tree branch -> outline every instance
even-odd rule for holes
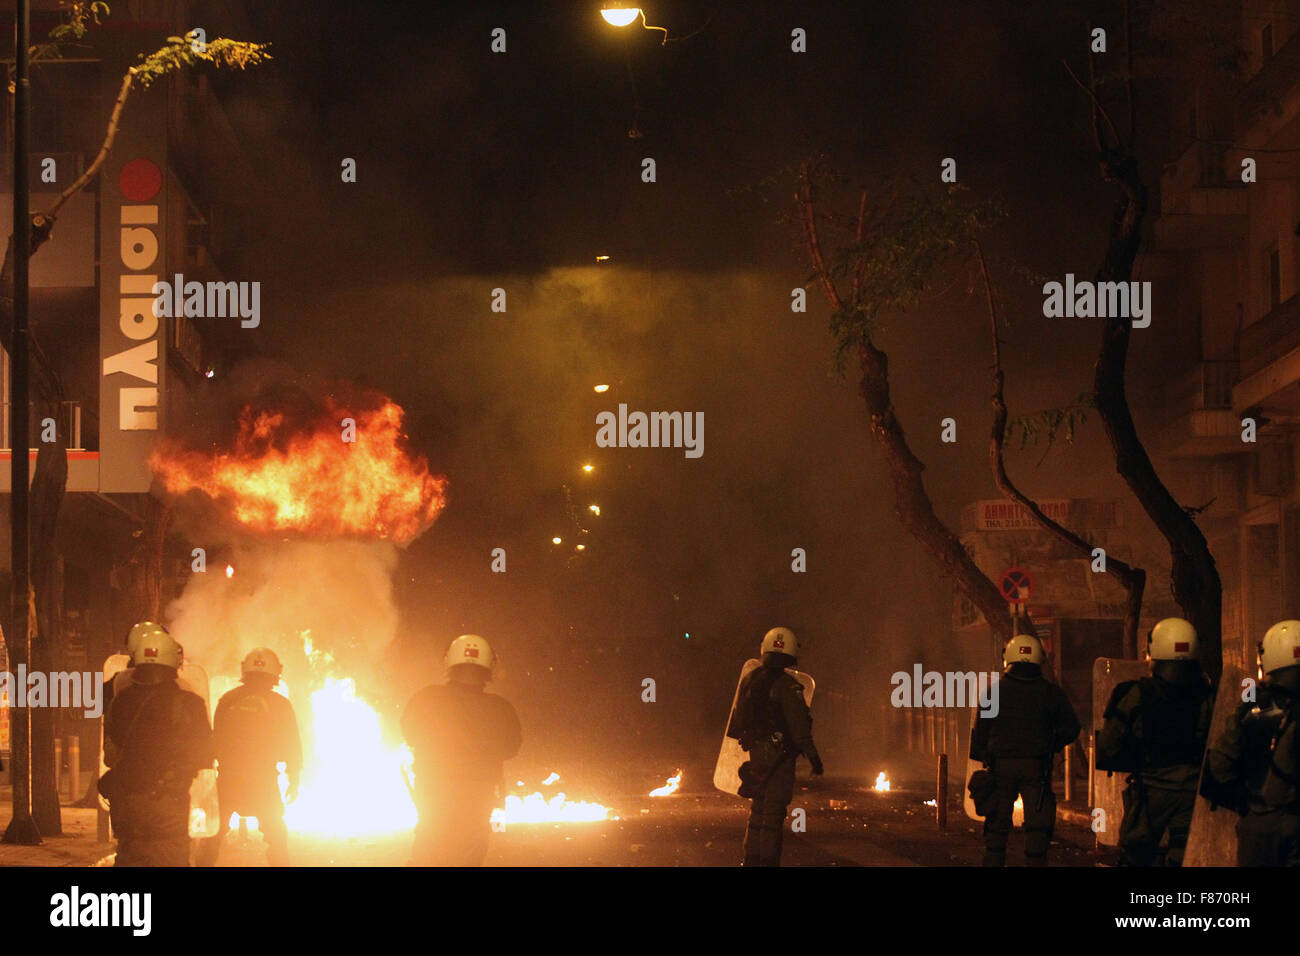
[[[1092,64],[1090,52],[1089,56],[1090,78],[1090,85],[1084,85],[1074,72],[1065,58],[1061,58],[1061,62],[1076,85],[1090,97],[1092,108],[1093,129],[1096,146],[1099,152],[1104,152],[1107,148],[1105,144],[1099,117],[1104,118],[1118,147],[1123,144],[1109,115],[1100,102],[1091,84],[1091,72]]]
[[[105,138],[94,160],[78,178],[63,190],[44,214],[52,221],[66,202],[84,188],[98,172],[109,155],[119,128],[121,116],[135,77],[135,69],[130,67],[125,74],[110,117]]]
[[[1040,526],[1090,561],[1093,557],[1093,544],[1049,517],[1033,499],[1023,493],[1009,477],[1005,464],[1004,448],[1008,414],[1004,393],[1004,373],[1001,361],[995,300],[981,244],[976,240],[974,244],[984,288],[991,331],[993,364],[993,391],[992,395],[993,421],[990,436],[990,462],[996,484],[1003,495],[1024,507]],[[1144,569],[1129,566],[1126,562],[1107,554],[1105,558],[1105,570],[1126,589],[1128,595],[1124,628],[1124,648],[1126,656],[1136,657],[1137,635],[1146,577]]]
[[[861,374],[860,391],[870,413],[871,431],[884,452],[894,490],[896,512],[905,529],[920,542],[984,616],[994,634],[1006,641],[1012,637],[1013,624],[1008,607],[996,585],[981,571],[956,534],[937,517],[922,478],[924,465],[913,453],[892,405],[887,354],[875,346],[865,328],[857,338],[856,346]],[[817,229],[814,189],[808,165],[802,165],[803,182],[797,195],[808,253],[817,278],[832,309],[839,315],[845,309],[844,300],[827,268]],[[860,313],[861,304],[855,301],[850,308]]]
[[[814,188],[807,163],[802,166],[802,181],[801,193],[796,196],[799,201],[800,218],[804,230],[805,240],[814,269],[829,304],[833,311],[840,312],[844,309],[844,304],[827,269],[822,251],[815,221],[815,211]]]
[[[864,225],[867,201],[867,192],[864,188],[861,192],[855,235],[855,245],[860,247],[864,238]],[[859,302],[859,292],[866,265],[865,258],[860,256],[854,272],[852,288],[852,300],[855,305]]]

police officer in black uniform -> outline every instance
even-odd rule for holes
[[[1230,806],[1242,815],[1237,827],[1238,843],[1238,866],[1300,866],[1300,732],[1296,729],[1300,716],[1300,620],[1285,620],[1269,628],[1259,649],[1265,680],[1256,690],[1256,699],[1242,703],[1230,717],[1222,733],[1208,752],[1202,788],[1205,795],[1216,803]]]
[[[414,754],[414,796],[420,818],[415,833],[412,863],[421,866],[482,866],[489,848],[490,818],[503,773],[503,762],[517,755],[522,741],[520,722],[513,706],[504,698],[484,690],[493,676],[497,660],[489,643],[479,635],[466,634],[455,639],[444,656],[449,682],[424,688],[411,699],[400,720],[403,734]]]
[[[793,632],[780,626],[767,632],[761,644],[762,666],[748,673],[741,683],[727,736],[738,740],[750,759],[740,768],[741,796],[753,798],[744,844],[744,866],[780,866],[784,822],[793,793],[797,755],[807,756],[815,776],[823,774],[823,765],[812,738],[810,713],[805,701],[802,684],[784,670],[797,664],[798,642]]]
[[[256,648],[246,656],[241,665],[242,684],[222,696],[215,710],[213,736],[219,770],[217,786],[220,810],[220,827],[216,836],[201,841],[197,856],[198,866],[215,866],[233,814],[256,817],[267,848],[269,866],[278,867],[289,866],[288,835],[278,777],[278,764],[284,762],[288,787],[284,799],[291,803],[297,796],[302,766],[301,742],[296,719],[291,703],[276,691],[282,669],[278,656],[270,648]]]
[[[177,673],[182,663],[182,649],[162,626],[147,621],[134,626],[128,639],[133,663],[127,687],[117,689],[104,717],[104,759],[110,771],[99,781],[100,791],[110,803],[112,830],[118,839],[115,866],[188,866],[190,862],[190,787],[196,773],[212,764],[212,745],[206,705],[200,696],[180,686]]]
[[[1055,754],[1077,739],[1081,727],[1065,692],[1042,676],[1044,653],[1040,641],[1034,636],[1020,634],[1007,643],[1003,655],[1005,672],[997,683],[996,712],[990,715],[981,710],[972,731],[970,758],[982,762],[994,780],[984,824],[985,852],[983,866],[1005,866],[1008,837],[1013,825],[1014,804],[1018,795],[1023,801],[1026,864],[1045,867],[1055,821],[1056,799],[1050,782]]]
[[[1166,618],[1153,627],[1147,640],[1152,676],[1119,684],[1112,692],[1096,742],[1097,769],[1129,773],[1119,837],[1122,866],[1154,866],[1160,859],[1160,843],[1167,830],[1169,839],[1164,864],[1181,867],[1191,824],[1198,780],[1212,716],[1214,692],[1197,659],[1198,639],[1192,624],[1180,618]]]

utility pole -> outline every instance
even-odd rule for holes
[[[10,425],[11,443],[11,553],[12,579],[10,661],[15,673],[24,673],[30,660],[29,625],[29,592],[30,564],[28,516],[29,486],[29,354],[28,347],[29,267],[31,232],[28,183],[30,99],[29,60],[30,0],[18,0],[15,25],[13,251],[14,334],[11,361]],[[34,846],[42,841],[31,812],[31,746],[29,709],[25,706],[26,686],[16,687],[16,695],[22,695],[12,709],[12,756],[13,816],[0,842]]]

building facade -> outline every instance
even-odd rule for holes
[[[1254,670],[1256,645],[1272,622],[1300,614],[1300,492],[1295,483],[1300,401],[1300,2],[1247,0],[1227,7],[1244,56],[1239,74],[1209,73],[1177,91],[1173,105],[1181,151],[1163,170],[1151,260],[1168,279],[1163,286],[1173,306],[1162,311],[1195,345],[1195,355],[1172,372],[1163,407],[1153,413],[1161,425],[1153,449],[1168,462],[1180,502],[1209,505],[1200,517],[1223,580],[1224,660]]]
[[[228,357],[231,320],[153,316],[153,281],[224,279],[220,264],[246,219],[253,175],[211,84],[210,68],[202,66],[131,91],[112,150],[98,176],[60,211],[51,237],[31,260],[31,322],[35,337],[64,382],[66,394],[54,425],[68,449],[68,481],[57,532],[57,632],[52,636],[56,669],[96,671],[121,645],[129,625],[164,605],[189,558],[178,538],[167,543],[165,508],[147,461],[158,440],[183,428],[213,374]],[[125,71],[136,59],[200,24],[209,36],[248,36],[239,5],[168,0],[130,0],[112,5],[111,14],[87,33],[85,49],[60,59],[32,63],[31,211],[40,212],[87,168],[100,148]],[[9,492],[9,360],[0,354],[4,423],[0,436],[0,495]],[[60,712],[59,736],[80,735],[85,763],[97,749],[96,723]],[[56,2],[34,1],[32,40],[41,40],[61,17]],[[11,184],[13,98],[5,99],[0,183]],[[50,409],[33,407],[30,426],[35,441],[48,434]],[[8,233],[12,219],[12,193],[0,194],[0,220]],[[8,537],[8,504],[0,517],[0,536]],[[0,751],[7,751],[6,724],[0,719]],[[0,32],[13,34],[11,8]],[[7,576],[10,556],[6,548],[0,566]]]

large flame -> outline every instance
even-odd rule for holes
[[[874,790],[878,792],[887,792],[891,790],[891,783],[885,771],[881,770],[878,774],[874,784]]]
[[[399,747],[384,739],[378,713],[357,695],[353,679],[337,677],[334,656],[314,646],[309,631],[303,635],[305,653],[314,672],[325,675],[321,684],[310,693],[312,748],[306,760],[298,798],[286,808],[285,820],[291,830],[338,837],[374,835],[412,829],[418,817],[410,792],[414,756],[405,743]]]
[[[285,808],[285,822],[292,831],[336,838],[370,836],[401,832],[414,827],[417,814],[408,788],[414,759],[408,747],[385,740],[378,713],[357,694],[353,679],[337,677],[334,656],[314,646],[309,631],[302,635],[305,653],[314,676],[309,697],[310,715],[305,722],[298,697],[298,718],[307,727],[303,774],[298,797]],[[233,677],[217,677],[211,682],[213,702],[239,682]],[[287,798],[288,781],[281,762],[280,785],[282,797]],[[283,696],[294,699],[282,680],[274,689]],[[243,818],[249,832],[259,829],[255,817]],[[238,817],[231,817],[232,828],[239,825]]]
[[[242,410],[234,451],[211,454],[165,445],[153,454],[149,463],[171,493],[180,494],[195,489],[228,506],[240,524],[260,532],[293,531],[321,537],[360,536],[388,539],[405,545],[427,529],[445,505],[446,478],[430,474],[426,459],[410,457],[402,447],[402,408],[388,399],[376,410],[354,412],[327,400],[326,410],[311,430],[289,433],[283,413]]]
[[[338,837],[365,836],[413,829],[418,815],[405,782],[413,761],[409,748],[393,746],[384,740],[378,713],[356,694],[353,680],[328,677],[322,687],[311,694],[313,751],[306,765],[299,797],[286,808],[286,822],[291,830]]]

